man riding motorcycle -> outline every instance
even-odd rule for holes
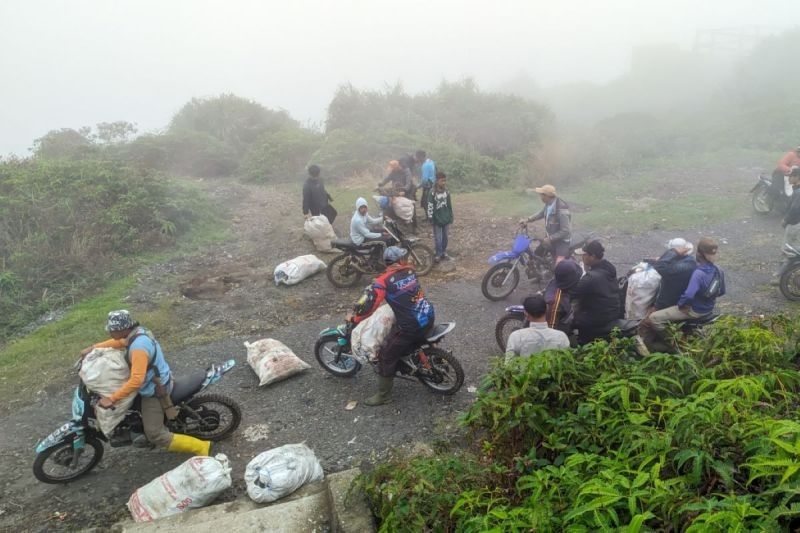
[[[571,215],[568,204],[557,196],[555,187],[551,185],[545,185],[534,190],[540,195],[541,201],[545,204],[544,208],[538,213],[520,221],[523,224],[543,219],[545,220],[545,231],[547,236],[543,241],[543,245],[550,247],[557,264],[569,255],[569,248],[571,237]]]
[[[608,325],[621,317],[618,281],[615,266],[604,258],[604,248],[599,241],[591,241],[582,247],[582,258],[587,271],[571,292],[573,300],[576,304],[575,319],[575,325],[578,330],[578,343],[582,345],[603,337],[608,334],[610,329]]]
[[[569,258],[560,262],[554,269],[554,277],[545,288],[544,295],[547,307],[546,320],[549,327],[560,330],[568,335],[572,333],[572,326],[573,314],[570,291],[575,287],[581,278],[583,272],[580,266],[575,260]]]
[[[794,149],[788,152],[781,158],[772,174],[772,184],[774,193],[779,195],[784,192],[788,196],[792,195],[791,187],[788,183],[788,176],[791,174],[794,167],[800,167],[800,145]]]
[[[373,246],[373,258],[379,260],[385,245],[392,239],[387,233],[380,233],[372,231],[369,227],[369,224],[380,224],[384,220],[380,217],[373,217],[369,215],[367,202],[363,197],[359,197],[356,201],[356,209],[351,219],[350,232],[350,237],[353,243],[357,245],[361,245],[366,243]]]
[[[661,283],[653,306],[656,311],[676,305],[678,301],[688,285],[697,264],[692,254],[694,245],[681,238],[675,238],[668,242],[668,250],[656,260],[649,262],[661,277]]]
[[[399,360],[425,341],[434,324],[434,308],[426,298],[419,284],[415,271],[404,259],[407,253],[405,249],[393,246],[389,246],[384,253],[384,260],[387,265],[386,271],[375,279],[372,285],[366,289],[365,293],[356,304],[354,315],[350,318],[356,325],[370,316],[385,300],[395,314],[395,322],[378,355],[378,392],[364,401],[364,405],[375,406],[390,402],[395,372]]]
[[[113,348],[126,350],[126,360],[131,367],[130,377],[124,385],[110,396],[101,398],[97,405],[101,408],[112,408],[116,402],[138,392],[141,397],[141,416],[146,439],[154,445],[165,448],[169,451],[184,452],[205,456],[209,455],[211,443],[187,435],[171,433],[164,425],[165,407],[172,406],[168,396],[174,385],[170,369],[160,345],[150,332],[133,319],[127,310],[119,310],[108,313],[106,328],[112,339],[89,346],[80,353],[83,357],[96,348]]]

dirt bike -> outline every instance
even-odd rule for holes
[[[95,415],[99,397],[91,393],[82,382],[75,390],[72,405],[72,419],[57,429],[37,445],[33,473],[39,481],[52,484],[70,482],[86,474],[98,464],[104,455],[104,440],[114,447],[134,445],[132,434],[144,435],[140,409],[140,395],[109,438],[100,431]],[[205,440],[218,441],[230,436],[241,423],[241,411],[239,405],[229,397],[217,394],[198,395],[206,388],[219,381],[224,374],[233,368],[235,361],[231,359],[222,364],[213,364],[205,371],[200,370],[189,375],[175,378],[171,396],[173,404],[180,410],[174,420],[165,419],[165,424],[171,432],[186,434]],[[136,445],[142,441],[148,445],[143,436],[136,439]]]
[[[783,183],[781,183],[779,191],[773,187],[773,180],[775,177],[760,174],[757,183],[751,190],[752,197],[751,201],[755,212],[761,214],[768,214],[774,210],[780,213],[784,212],[788,207],[790,199],[785,192]]]
[[[783,254],[787,256],[787,261],[782,268],[780,274],[779,288],[784,297],[791,301],[800,301],[800,250],[786,242],[782,247]]]
[[[415,349],[399,361],[397,369],[398,377],[410,380],[416,379],[434,393],[442,395],[454,395],[464,383],[464,372],[459,362],[453,355],[451,351],[442,349],[437,346],[455,327],[455,323],[442,323],[436,325],[422,345]],[[350,377],[359,372],[362,366],[370,365],[376,366],[378,362],[353,352],[350,340],[354,324],[349,321],[342,325],[321,331],[314,347],[315,357],[323,369],[338,377]]]
[[[502,300],[511,294],[519,284],[521,270],[525,273],[528,279],[537,283],[541,286],[549,281],[553,276],[555,261],[549,246],[545,246],[542,239],[529,235],[527,224],[520,224],[517,230],[511,251],[502,251],[491,256],[488,261],[492,266],[484,275],[481,286],[483,295],[489,300],[494,301]],[[569,250],[570,256],[592,238],[593,233],[587,235],[573,237]]]
[[[369,241],[357,246],[349,239],[337,239],[330,242],[332,246],[344,252],[331,260],[327,267],[326,274],[331,283],[337,288],[346,288],[356,286],[363,275],[376,276],[384,271],[386,267],[382,256],[383,244]],[[426,245],[419,243],[416,237],[406,237],[393,220],[389,219],[384,221],[383,228],[393,239],[384,246],[398,246],[409,251],[407,258],[419,276],[423,276],[429,273],[433,267],[434,252]]]

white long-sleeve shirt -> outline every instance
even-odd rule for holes
[[[382,217],[371,217],[368,213],[363,216],[356,210],[351,220],[350,229],[350,237],[354,244],[359,245],[368,239],[377,239],[381,237],[381,233],[372,232],[369,228],[367,224],[378,224],[382,222]]]
[[[527,356],[551,349],[557,349],[570,348],[569,340],[566,334],[561,331],[548,327],[547,323],[541,322],[532,322],[529,327],[520,329],[512,332],[508,339],[507,344],[505,358],[506,363],[516,356]]]

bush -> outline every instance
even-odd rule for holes
[[[35,157],[43,159],[55,159],[66,158],[77,159],[89,156],[93,151],[92,141],[88,136],[89,130],[84,128],[80,131],[68,128],[64,128],[59,130],[53,130],[49,132],[42,137],[34,140],[33,152]]]
[[[238,166],[236,154],[229,146],[208,134],[203,132],[178,130],[159,135],[144,135],[130,143],[117,147],[115,152],[110,152],[115,158],[132,165],[141,170],[154,170],[187,176],[208,177],[228,176],[234,172]]]
[[[252,180],[270,182],[298,177],[304,175],[312,155],[320,146],[322,142],[322,135],[316,132],[299,128],[266,133],[261,136],[250,149],[242,164],[242,174]]]

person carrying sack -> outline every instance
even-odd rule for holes
[[[130,379],[109,397],[102,397],[97,404],[100,408],[112,408],[116,402],[138,392],[141,397],[141,414],[145,435],[148,441],[154,445],[175,452],[188,452],[194,455],[209,456],[211,443],[188,435],[171,433],[164,425],[164,417],[173,418],[177,415],[177,409],[172,404],[170,395],[173,385],[171,372],[160,345],[150,332],[138,324],[127,310],[118,310],[108,313],[106,327],[111,339],[93,345],[83,350],[80,355],[84,356],[96,348],[113,348],[126,350],[126,360],[131,367]]]

